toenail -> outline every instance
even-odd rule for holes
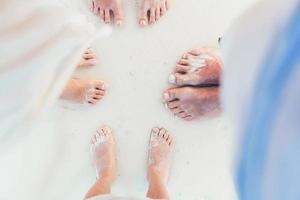
[[[170,96],[168,92],[165,92],[163,95],[163,96],[165,100],[169,100],[170,98]]]
[[[145,20],[141,20],[140,23],[141,25],[145,26],[146,25],[146,21]]]
[[[122,21],[121,20],[117,20],[116,23],[117,26],[121,26],[122,25]]]
[[[174,74],[171,74],[169,77],[169,83],[174,84],[176,83],[176,78]]]

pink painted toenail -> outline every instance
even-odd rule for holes
[[[146,25],[146,21],[145,20],[141,20],[140,23],[141,25],[145,26]]]
[[[169,100],[170,98],[170,96],[168,92],[165,92],[163,95],[163,96],[165,100]]]

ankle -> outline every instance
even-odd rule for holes
[[[149,166],[148,171],[148,176],[149,182],[152,182],[153,180],[157,181],[155,180],[163,180],[163,176],[160,171],[156,166]]]

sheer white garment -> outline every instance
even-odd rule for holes
[[[279,200],[284,199],[295,200],[300,198],[299,186],[300,176],[300,165],[299,158],[300,146],[299,125],[300,113],[299,105],[300,97],[299,83],[300,77],[300,65],[299,56],[295,56],[299,51],[299,43],[293,41],[299,41],[299,15],[300,11],[299,0],[262,0],[239,18],[224,37],[223,42],[224,71],[223,84],[223,102],[226,115],[230,119],[237,135],[236,163],[235,168],[236,184],[240,199],[248,200],[252,199],[261,200],[266,199]],[[289,75],[287,70],[293,70]]]
[[[1,148],[6,142],[13,141],[25,135],[25,133],[18,134],[18,131],[30,126],[35,119],[57,98],[66,82],[78,63],[81,55],[89,45],[95,34],[96,30],[92,24],[87,22],[85,17],[59,4],[58,2],[30,0],[25,1],[13,0],[2,0],[0,3],[0,19],[1,23],[0,30],[0,118],[0,132]]]

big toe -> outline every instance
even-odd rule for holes
[[[163,93],[163,98],[164,102],[168,102],[173,101],[177,99],[180,99],[181,95],[181,91],[180,88],[171,88],[167,90]]]

